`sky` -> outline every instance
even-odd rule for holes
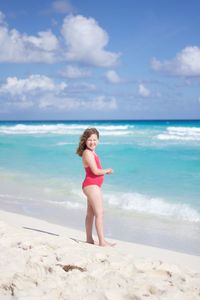
[[[32,1],[22,0],[0,0],[0,120],[80,120],[113,119],[200,119],[200,20],[199,16],[200,6],[200,0],[176,0],[172,1],[162,0],[108,0],[53,0]]]

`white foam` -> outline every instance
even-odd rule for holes
[[[34,125],[16,124],[18,125],[10,126],[0,126],[0,134],[24,135],[39,134],[56,134],[61,135],[65,134],[70,135],[80,135],[86,128],[91,127],[91,124],[78,125],[76,124],[58,124],[52,125],[54,124],[42,125]],[[105,126],[101,125],[97,125],[97,129],[101,131],[101,135],[126,135],[131,134],[133,126],[123,125],[107,125]]]
[[[162,140],[170,140],[189,141],[200,141],[200,128],[194,127],[167,127],[166,131],[164,133],[157,135],[157,139]]]
[[[85,208],[85,205],[81,203],[73,201],[60,201],[48,200],[47,202],[51,204],[51,205],[60,206],[66,208],[77,209],[81,209]]]
[[[101,133],[102,136],[109,136],[107,135],[112,136],[116,136],[127,135],[131,135],[132,133],[132,131],[127,131],[129,130],[125,131],[113,131],[109,132],[103,131]]]
[[[18,201],[25,200],[33,201],[34,199],[30,197],[29,198],[21,196],[8,194],[0,194],[0,198],[5,199],[11,199],[11,200],[13,199],[17,201],[20,200]]]
[[[200,222],[200,213],[188,204],[182,203],[173,203],[160,198],[155,198],[137,193],[120,193],[110,194],[106,193],[108,194],[104,194],[105,203],[111,208],[116,208],[122,211],[126,211],[138,213],[143,213],[147,215],[154,215],[158,217],[169,217],[170,219],[177,220],[193,222],[198,223]],[[86,206],[82,201],[82,191],[75,189],[70,193],[73,197],[69,197],[68,200],[62,199],[59,201],[55,199],[41,199],[44,201],[52,204],[52,205],[75,209],[82,209]],[[5,201],[6,203],[17,204],[27,202],[34,203],[36,199],[31,197],[25,197],[17,195],[5,194],[0,194],[1,201]],[[49,189],[48,192],[49,195]]]
[[[108,194],[104,197],[109,205],[109,206],[114,207],[125,210],[132,211],[149,214],[153,215],[164,216],[174,218],[180,220],[194,222],[200,222],[200,214],[194,209],[187,204],[181,203],[170,203],[163,199],[157,198],[152,198],[141,194],[135,193],[123,193],[125,194],[108,195]]]

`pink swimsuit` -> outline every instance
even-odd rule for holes
[[[83,188],[90,185],[96,185],[100,187],[102,186],[104,179],[104,175],[95,175],[92,171],[89,166],[85,168],[86,174],[85,180],[83,181],[82,188]],[[93,152],[96,163],[98,169],[102,169],[99,157]]]

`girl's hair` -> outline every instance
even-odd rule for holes
[[[93,134],[96,134],[98,139],[99,139],[99,133],[97,129],[95,128],[87,128],[83,133],[80,138],[79,146],[78,147],[76,151],[76,155],[77,154],[80,156],[82,156],[84,150],[87,148],[86,143],[87,139]]]

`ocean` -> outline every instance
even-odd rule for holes
[[[105,231],[108,238],[137,242],[194,254],[200,255],[200,121],[125,121],[0,121],[0,209],[13,211],[44,219],[61,224],[84,230],[84,221],[86,206],[86,200],[80,188],[85,175],[80,157],[75,154],[79,141],[80,136],[87,127],[96,127],[100,133],[100,142],[96,150],[100,158],[103,168],[114,168],[114,174],[105,177],[103,191],[105,211]]]

